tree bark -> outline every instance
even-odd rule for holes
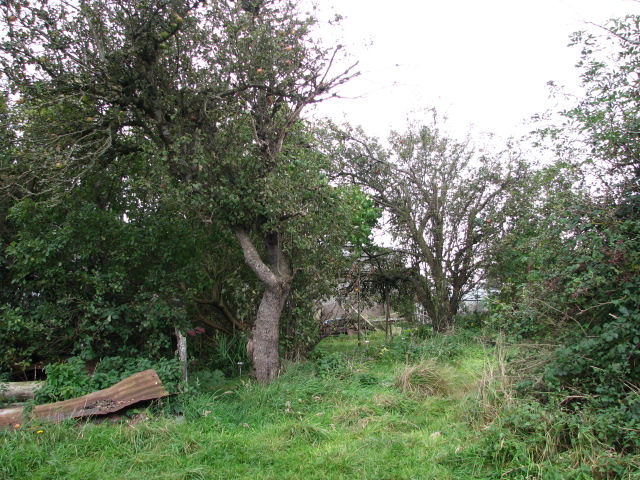
[[[281,314],[290,291],[293,278],[290,260],[282,248],[282,240],[278,234],[271,234],[263,235],[268,258],[269,265],[262,259],[248,231],[238,226],[233,230],[242,248],[246,263],[256,274],[266,288],[259,306],[253,332],[253,353],[252,358],[254,371],[258,381],[265,384],[277,377],[279,370],[279,335]]]
[[[24,382],[9,382],[0,384],[0,398],[13,399],[16,401],[23,401],[33,399],[37,390],[42,387],[45,383],[44,381],[28,381]]]
[[[263,296],[259,306],[253,332],[253,355],[252,359],[256,377],[261,383],[267,383],[276,378],[279,372],[279,335],[280,317],[291,286],[283,284],[280,288],[274,290],[267,288]]]

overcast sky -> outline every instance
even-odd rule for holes
[[[579,72],[574,66],[578,59],[579,47],[567,48],[571,32],[593,27],[586,23],[604,24],[608,18],[640,13],[640,3],[630,0],[398,0],[386,2],[366,0],[319,0],[322,16],[332,12],[344,15],[341,41],[359,64],[362,75],[341,89],[341,94],[351,98],[330,101],[320,107],[320,113],[361,125],[370,133],[385,137],[390,128],[403,129],[408,113],[434,106],[448,115],[455,129],[466,130],[470,124],[475,132],[493,132],[505,137],[522,133],[524,120],[553,107],[557,100],[550,97],[547,82],[552,81],[574,92],[579,84]]]

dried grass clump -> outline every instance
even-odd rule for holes
[[[487,425],[496,420],[505,409],[509,409],[517,405],[515,384],[526,382],[533,385],[541,383],[541,374],[550,354],[558,345],[544,344],[520,343],[516,346],[506,344],[503,334],[496,338],[494,349],[490,355],[486,355],[482,378],[478,385],[479,399],[479,404],[482,408],[483,423]]]
[[[401,372],[396,376],[395,386],[401,389],[403,393],[407,393],[415,397],[421,397],[445,395],[449,394],[453,391],[452,372],[447,367],[437,364],[431,360],[425,360],[417,364],[405,366]]]

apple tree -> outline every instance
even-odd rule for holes
[[[464,295],[483,280],[492,261],[490,250],[493,241],[500,236],[507,218],[505,209],[511,197],[511,191],[519,185],[525,171],[516,151],[508,148],[502,153],[494,155],[475,150],[470,140],[456,141],[440,130],[434,120],[433,124],[410,125],[404,133],[392,132],[389,138],[389,147],[384,147],[360,132],[349,129],[338,135],[339,141],[335,144],[336,154],[344,158],[346,175],[368,192],[386,215],[388,230],[393,239],[394,248],[407,256],[407,272],[419,302],[425,309],[436,331],[444,331],[452,326]]]
[[[295,277],[304,266],[294,263],[295,252],[321,249],[330,242],[348,243],[359,208],[367,208],[365,199],[354,189],[330,184],[330,162],[313,149],[308,127],[300,117],[307,106],[334,96],[336,88],[355,74],[351,68],[334,71],[342,47],[326,47],[312,36],[315,17],[298,11],[294,1],[255,1],[249,9],[246,2],[169,0],[161,2],[126,1],[32,2],[17,0],[4,3],[0,65],[13,91],[28,109],[30,127],[23,137],[25,157],[34,186],[33,193],[48,191],[48,202],[60,201],[73,189],[100,179],[100,173],[133,156],[140,157],[153,192],[149,200],[153,206],[168,200],[179,203],[185,214],[233,234],[247,264],[264,288],[253,326],[253,361],[258,379],[266,383],[277,375],[280,317]],[[318,228],[332,222],[332,230]]]

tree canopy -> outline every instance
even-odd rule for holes
[[[345,160],[345,175],[369,192],[376,204],[388,214],[388,225],[397,250],[405,255],[407,263],[403,276],[410,280],[419,301],[427,311],[435,329],[441,331],[450,327],[465,294],[482,281],[492,260],[489,249],[501,234],[509,199],[517,190],[526,171],[515,150],[507,150],[501,154],[476,153],[469,139],[459,143],[441,131],[434,118],[434,124],[410,125],[405,133],[392,132],[389,138],[390,147],[384,148],[372,139],[352,130],[339,133],[335,153]]]
[[[278,372],[279,321],[295,276],[311,267],[309,256],[324,251],[336,251],[366,239],[367,224],[356,225],[370,207],[368,199],[354,188],[331,185],[328,173],[333,167],[329,159],[318,152],[301,113],[305,107],[335,95],[333,89],[355,75],[350,68],[334,73],[334,59],[341,54],[341,46],[326,48],[310,35],[315,19],[298,12],[294,1],[261,2],[258,8],[249,8],[242,2],[214,2],[184,1],[148,2],[133,0],[85,2],[9,2],[3,7],[6,32],[1,45],[0,64],[22,120],[18,159],[11,164],[24,170],[23,178],[16,185],[26,196],[57,209],[79,191],[98,197],[87,203],[91,216],[96,209],[119,228],[129,230],[137,215],[156,220],[160,212],[176,212],[167,218],[173,228],[183,225],[182,233],[157,230],[169,246],[177,240],[211,241],[210,232],[225,230],[237,239],[234,248],[241,248],[245,262],[262,285],[263,296],[252,324],[254,368],[260,381],[270,381]],[[107,227],[105,223],[87,233],[76,228],[85,218],[73,219],[74,234],[101,235],[96,231]],[[167,254],[177,269],[186,265],[177,257]],[[152,230],[147,224],[138,232],[147,238]],[[164,279],[176,290],[181,281]],[[16,247],[12,267],[19,263]],[[362,236],[352,234],[361,225]],[[215,303],[224,312],[224,301]],[[219,248],[216,240],[208,248]]]

